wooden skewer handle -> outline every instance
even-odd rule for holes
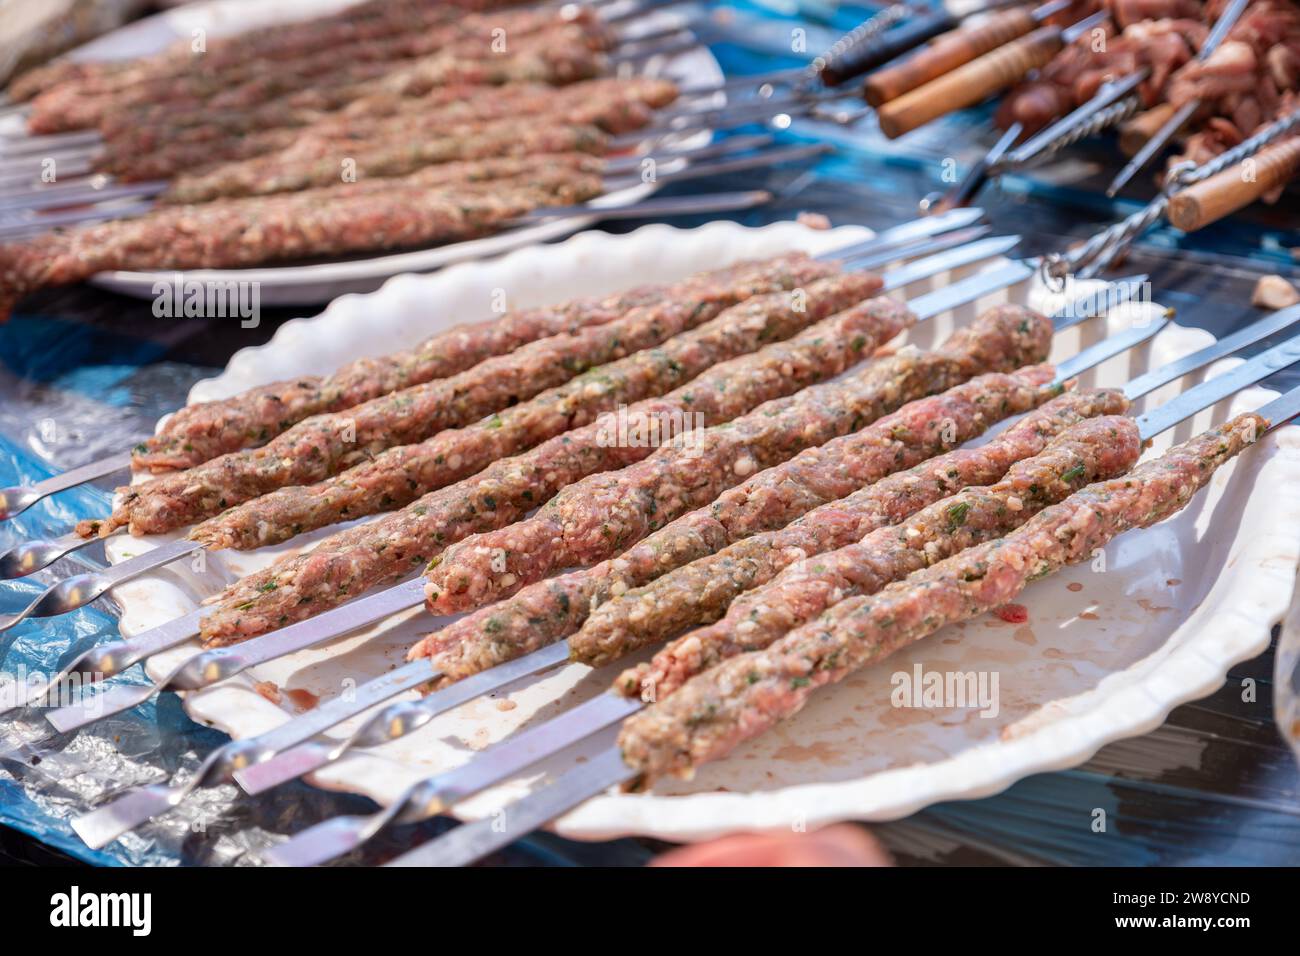
[[[882,132],[892,140],[943,115],[978,103],[999,91],[1016,83],[1031,71],[1044,65],[1062,48],[1061,33],[1057,28],[1048,26],[1037,30],[992,51],[881,106],[877,113]]]
[[[1291,138],[1262,150],[1253,157],[1189,187],[1171,197],[1168,212],[1169,221],[1178,229],[1189,232],[1203,228],[1243,208],[1270,191],[1288,182],[1300,168],[1300,138]]]
[[[820,73],[823,83],[829,86],[837,86],[883,65],[915,49],[930,40],[951,31],[959,21],[949,13],[944,12],[915,19],[886,31],[864,42],[850,42],[845,48],[838,51],[832,50]]]
[[[1122,153],[1129,157],[1135,156],[1145,143],[1168,122],[1175,112],[1175,107],[1166,102],[1162,102],[1151,108],[1139,113],[1121,125],[1119,132],[1119,146]]]
[[[864,86],[864,97],[870,105],[878,107],[991,51],[1031,32],[1035,27],[1033,16],[1027,8],[1015,8],[996,13],[976,25],[961,28],[939,36],[932,43],[895,65],[884,67],[868,77]]]

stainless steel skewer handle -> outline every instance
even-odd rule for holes
[[[97,130],[82,130],[62,133],[26,136],[22,138],[13,138],[0,141],[0,162],[30,156],[44,156],[68,150],[96,146],[102,142],[102,134]]]
[[[48,566],[63,557],[93,543],[97,539],[81,537],[73,531],[56,539],[35,539],[19,543],[0,555],[0,581],[24,577]]]
[[[140,661],[152,655],[179,645],[198,635],[202,619],[215,610],[215,606],[203,606],[134,638],[115,640],[88,650],[66,665],[42,687],[33,687],[25,700],[16,706],[33,706],[74,674],[84,684],[97,683],[119,674]]]
[[[306,743],[313,735],[326,729],[333,724],[303,734],[286,745],[305,744],[235,774],[235,780],[248,794],[256,794],[310,772],[336,759],[353,748],[378,746],[398,738],[423,726],[436,717],[466,702],[491,693],[504,692],[568,661],[568,642],[559,642],[525,656],[456,682],[417,701],[397,702],[378,712],[349,737],[341,741]],[[352,717],[376,703],[373,681],[358,689],[357,698],[368,702],[365,706],[349,705],[342,720]],[[427,682],[439,677],[425,660],[419,660],[407,665],[420,667]],[[337,700],[330,705],[343,709]]]
[[[0,488],[0,521],[13,518],[44,498],[75,486],[107,476],[130,467],[131,452],[125,452],[79,467],[30,485]]]
[[[352,703],[347,698],[338,698],[298,719],[257,737],[231,741],[210,753],[195,773],[183,783],[152,785],[135,790],[75,819],[72,826],[86,844],[98,849],[140,825],[172,809],[195,790],[230,782],[233,773],[268,759],[292,744],[294,734],[304,727],[317,734],[351,715],[338,713]],[[429,679],[430,673],[427,665],[417,668],[408,665],[367,685],[366,693],[372,697],[377,694],[393,695],[410,689]],[[369,707],[384,698],[370,700]]]
[[[965,278],[940,289],[915,298],[908,303],[913,313],[920,320],[931,318],[964,304],[976,301],[981,297],[995,291],[1014,285],[1031,277],[1038,265],[1030,260],[1014,260],[1010,263]]]
[[[352,851],[391,823],[411,823],[431,818],[458,802],[517,775],[535,763],[591,736],[595,731],[619,722],[642,707],[641,702],[609,694],[605,694],[546,723],[495,745],[462,766],[417,783],[385,810],[369,816],[340,816],[314,826],[264,854],[267,862],[283,866],[315,866]]]
[[[165,544],[147,553],[102,570],[73,575],[49,586],[20,612],[12,615],[0,615],[0,634],[31,617],[48,617],[70,612],[90,603],[117,585],[200,550],[201,546],[194,542],[181,540]]]
[[[845,261],[846,266],[857,269],[868,269],[914,255],[920,255],[951,246],[948,251],[926,256],[892,268],[885,273],[882,291],[888,292],[902,289],[914,282],[985,261],[1008,253],[1020,243],[1021,236],[997,236],[971,241],[963,234],[963,243],[952,242],[950,237],[931,240],[910,251],[905,247],[880,253],[867,259],[850,258]],[[964,234],[986,231],[983,226],[972,230],[962,230]]]
[[[634,778],[636,773],[624,763],[618,750],[613,744],[617,733],[608,731],[611,746],[589,761],[561,775],[555,782],[511,805],[510,811],[503,820],[489,818],[464,824],[445,835],[399,857],[385,865],[394,866],[447,867],[467,865],[525,836],[584,802]]]
[[[887,270],[882,287],[885,291],[900,289],[918,279],[931,277],[941,272],[1008,252],[1020,242],[1020,236],[990,237],[986,243],[977,241],[985,238],[992,230],[991,226],[983,225],[941,234],[939,237],[890,248],[872,255],[836,257],[847,270],[869,270],[895,263],[907,263]],[[955,249],[954,257],[946,267],[934,265],[941,257],[933,254]]]
[[[29,210],[55,209],[141,197],[151,197],[166,190],[168,184],[164,180],[124,184],[82,185],[65,187],[57,185],[43,190],[33,190],[17,195],[0,197],[0,214]]]
[[[937,192],[929,194],[921,201],[920,210],[923,214],[936,214],[953,209],[963,207],[970,203],[996,171],[1005,153],[1022,136],[1023,128],[1020,123],[1013,123],[983,157],[976,161],[963,179],[946,193]]]
[[[110,204],[98,205],[85,209],[35,215],[13,220],[0,226],[0,240],[14,240],[40,235],[58,227],[77,225],[115,219],[123,219],[145,214],[153,208],[152,200],[128,202],[118,205]]]
[[[328,616],[328,628],[322,628],[323,618],[307,619],[236,645],[203,651],[176,667],[170,674],[148,686],[116,686],[88,701],[86,705],[60,708],[46,714],[47,720],[59,731],[68,732],[107,716],[128,710],[164,690],[197,690],[236,675],[253,666],[318,644],[324,641],[374,623],[394,614],[420,606],[424,600],[423,579],[417,578],[333,609]]]
[[[1073,357],[1058,364],[1056,374],[1052,384],[1061,385],[1085,371],[1094,368],[1106,360],[1116,356],[1152,338],[1162,330],[1171,320],[1166,316],[1142,325],[1135,325],[1092,346],[1083,350]]]
[[[1082,322],[1107,313],[1113,309],[1138,299],[1139,294],[1146,288],[1149,278],[1148,274],[1137,274],[1113,280],[1100,287],[1082,293],[1066,306],[1056,311],[1051,317],[1054,333],[1069,329]]]
[[[368,709],[436,678],[427,661],[419,659],[363,685],[354,695],[341,696],[264,734],[228,743],[210,754],[196,773],[182,784],[150,786],[130,793],[78,818],[73,824],[81,838],[92,846],[101,846],[170,809],[196,789],[218,785],[234,779],[242,784],[250,773],[255,780],[258,768],[278,764],[283,769],[284,759],[311,753],[310,748],[289,749]],[[388,728],[392,739],[425,723],[441,712],[482,695],[485,673],[482,679],[458,683],[444,692],[434,706],[418,701],[392,705],[368,722],[361,730],[375,726],[380,719],[403,721],[401,731],[396,725]],[[510,684],[524,680],[533,673],[521,661],[516,664]],[[305,766],[292,775],[295,777],[316,768]]]
[[[14,160],[4,163],[5,175],[2,182],[23,182],[36,183],[41,181],[41,175],[52,162],[60,177],[88,174],[94,171],[93,166],[101,151],[99,147],[93,147],[68,147],[43,153],[37,156],[20,157]]]
[[[1300,387],[1296,387],[1258,409],[1257,413],[1269,422],[1266,432],[1272,431],[1293,421],[1300,413]]]

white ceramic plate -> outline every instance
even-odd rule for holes
[[[389,277],[404,273],[431,271],[453,263],[487,257],[523,246],[557,239],[585,229],[600,219],[596,216],[560,219],[509,230],[488,237],[408,252],[307,265],[231,270],[189,270],[185,277],[198,281],[259,283],[260,302],[269,306],[324,304],[346,293],[374,291]],[[72,56],[78,59],[117,59],[157,52],[203,28],[211,38],[328,14],[351,4],[337,0],[278,0],[275,4],[235,0],[217,0],[209,3],[192,3],[139,21],[108,34],[78,49]],[[652,74],[690,82],[695,87],[723,81],[722,69],[706,46],[700,46],[669,58],[657,58],[645,64]],[[158,281],[172,282],[175,273],[152,271],[109,271],[89,280],[99,287],[140,298],[153,298]],[[653,183],[641,183],[607,194],[591,202],[592,207],[618,206],[648,198],[657,188]],[[637,20],[638,31],[655,31],[684,21],[680,13],[662,9]],[[712,135],[703,131],[664,139],[664,148],[706,146]],[[21,134],[22,128],[17,116],[0,122],[0,138]],[[719,92],[713,105],[722,105],[726,98]]]
[[[1174,706],[1213,691],[1233,663],[1260,653],[1289,604],[1300,554],[1300,438],[1295,428],[1282,429],[1223,470],[1186,511],[1155,528],[1122,536],[1108,548],[1105,574],[1080,566],[1036,584],[1024,595],[1030,621],[1019,626],[988,617],[946,630],[824,692],[799,716],[701,772],[691,784],[666,783],[647,795],[603,795],[557,821],[556,830],[570,837],[600,839],[633,833],[685,841],[742,829],[899,817],[938,801],[989,795],[1030,774],[1079,764],[1107,742],[1157,727]],[[861,230],[814,232],[789,223],[754,229],[716,222],[692,231],[653,225],[621,238],[585,233],[558,245],[523,249],[496,261],[456,266],[431,277],[400,277],[372,296],[342,298],[317,318],[288,324],[268,346],[239,353],[220,377],[196,385],[190,400],[220,398],[265,381],[336,366],[349,358],[411,344],[445,323],[487,316],[487,289],[516,290],[518,307],[674,276],[788,248],[824,250],[861,237]],[[573,664],[507,697],[481,700],[445,715],[409,738],[340,762],[314,778],[320,786],[366,794],[385,804],[422,776],[457,765],[495,740],[604,689],[619,667],[596,672]],[[274,706],[251,689],[258,679],[328,698],[401,662],[406,646],[440,622],[414,612],[375,629],[278,661],[186,699],[186,709],[197,719],[241,738],[264,731],[291,717],[295,708]],[[191,609],[230,575],[264,566],[273,551],[240,554],[200,577],[186,567],[118,588],[123,632],[132,635]],[[890,707],[890,675],[919,663],[932,669],[997,673],[1001,711],[991,719],[967,710],[902,710]],[[1144,348],[1109,362],[1084,379],[1083,385],[1120,385],[1133,375],[1208,344],[1209,333],[1172,326]],[[581,755],[580,749],[530,776],[467,801],[456,809],[470,818],[489,813]],[[1260,406],[1271,394],[1257,388],[1201,415],[1155,443],[1154,453],[1239,410]],[[1059,336],[1053,357],[1059,359],[1144,314],[1130,307]],[[970,307],[922,325],[911,340],[926,347],[977,313]],[[148,670],[157,677],[194,650],[189,647],[152,659]],[[158,542],[110,538],[113,561]],[[1192,384],[1190,377],[1152,396],[1157,402]],[[429,317],[428,302],[440,303],[439,315]],[[1009,293],[1014,300],[1030,293],[1023,286]]]

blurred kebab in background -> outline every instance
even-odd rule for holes
[[[1091,100],[1103,85],[1146,70],[1146,77],[1137,87],[1141,111],[1120,128],[1120,148],[1127,156],[1135,153],[1184,105],[1197,100],[1200,104],[1182,130],[1183,141],[1168,164],[1190,161],[1199,165],[1232,147],[1294,107],[1296,87],[1300,81],[1300,6],[1290,0],[1256,0],[1248,5],[1221,45],[1202,61],[1196,58],[1229,0],[1122,0],[1107,3],[1113,14],[1102,43],[1092,36],[1080,36],[1032,79],[1013,89],[1002,101],[994,122],[1004,130],[1019,122],[1028,136]]]
[[[1094,35],[1083,35],[1060,52],[1037,76],[1012,89],[1001,102],[994,122],[1004,131],[1018,121],[1029,135],[1093,98],[1103,83],[1125,77],[1145,67],[1152,72],[1138,88],[1144,104],[1150,107],[1161,101],[1165,88],[1174,72],[1192,59],[1208,32],[1196,0],[1122,0],[1112,5],[1112,19],[1098,29],[1104,32],[1104,44]],[[1190,9],[1192,16],[1170,16],[1126,22],[1125,17],[1133,15],[1132,6],[1145,8],[1159,6],[1181,14]]]
[[[1166,100],[1175,108],[1196,98],[1203,103],[1187,129],[1191,131],[1174,161],[1189,161],[1200,164],[1234,146],[1271,121],[1295,107],[1297,87],[1300,83],[1300,6],[1288,0],[1254,0],[1225,42],[1206,62],[1192,62],[1175,73],[1169,83]],[[1213,0],[1207,6],[1211,11],[1223,5],[1224,0]]]

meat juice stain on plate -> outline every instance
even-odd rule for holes
[[[1048,647],[1043,650],[1042,655],[1044,658],[1055,661],[1078,661],[1091,662],[1089,655],[1085,652],[1079,651],[1072,651],[1057,647]]]
[[[803,763],[813,760],[832,765],[839,765],[844,761],[839,750],[826,741],[815,741],[808,744],[788,743],[774,751],[772,755],[774,759],[780,760],[791,763]]]
[[[320,700],[319,696],[305,689],[299,688],[284,691],[285,695],[296,708],[300,712],[311,710],[318,706]]]
[[[1165,606],[1153,605],[1149,599],[1145,598],[1138,598],[1135,603],[1149,614],[1155,615],[1175,609],[1171,606]]]
[[[899,707],[887,706],[883,708],[873,708],[877,711],[879,724],[884,728],[894,729],[933,721],[933,710],[921,707]]]

